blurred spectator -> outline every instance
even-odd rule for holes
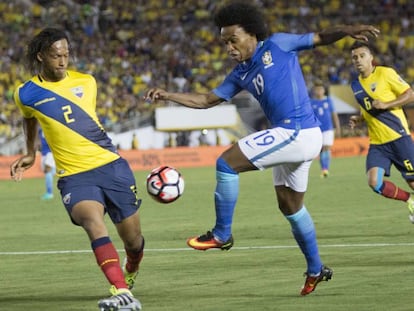
[[[0,97],[0,139],[8,139],[21,132],[20,118],[12,99],[12,93],[16,85],[30,77],[20,62],[24,53],[23,43],[45,25],[64,27],[77,44],[73,46],[78,71],[94,74],[100,87],[97,110],[105,127],[110,127],[125,120],[150,115],[153,107],[142,101],[142,92],[153,85],[185,91],[201,91],[214,88],[230,67],[222,44],[217,38],[211,13],[221,1],[209,0],[133,0],[116,1],[110,0],[69,0],[59,1],[37,0],[16,0],[0,3]],[[382,31],[379,48],[380,55],[387,55],[378,60],[382,64],[395,67],[409,83],[414,82],[414,1],[400,0],[387,1],[367,0],[288,1],[250,0],[265,7],[269,18],[279,23],[270,23],[273,31],[306,32],[326,28],[332,24],[368,23],[377,25]],[[328,83],[348,85],[353,71],[352,66],[346,59],[348,49],[353,40],[344,39],[336,43],[336,47],[322,47],[317,50],[303,52],[300,59],[305,77],[309,82],[320,76],[329,77]]]

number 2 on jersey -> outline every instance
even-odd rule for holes
[[[63,113],[66,123],[71,123],[75,121],[75,120],[76,119],[72,118],[71,117],[72,112],[73,114],[72,109],[70,105],[65,105],[67,106],[63,106],[62,109],[65,112]]]

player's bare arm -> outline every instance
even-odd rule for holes
[[[377,108],[378,109],[385,109],[383,110],[390,109],[396,107],[401,107],[405,105],[410,103],[414,103],[414,92],[410,87],[408,90],[399,96],[394,100],[387,102],[383,102],[378,100],[374,100],[372,103],[373,107]]]
[[[332,119],[334,124],[335,132],[336,137],[341,137],[341,130],[340,121],[337,113],[335,112],[333,113],[332,114]]]
[[[152,102],[160,100],[168,101],[172,101],[190,108],[204,109],[212,107],[220,104],[223,100],[216,95],[212,92],[206,94],[194,93],[182,93],[168,92],[162,89],[158,88],[154,88],[149,90],[148,90],[144,98],[144,99]]]
[[[23,124],[24,132],[26,136],[26,150],[27,148],[26,154],[21,157],[12,163],[10,169],[10,173],[13,180],[17,181],[21,181],[24,171],[32,167],[35,161],[36,153],[37,129],[38,123],[35,118],[25,119],[27,118],[23,119]]]
[[[376,38],[380,34],[380,30],[374,26],[370,25],[338,25],[314,34],[314,46],[327,45],[333,43],[347,36],[349,36],[357,40],[367,41],[371,38]]]

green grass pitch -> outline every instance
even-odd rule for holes
[[[147,172],[136,172],[137,183],[143,202],[141,210],[143,232],[146,239],[146,252],[142,264],[137,287],[132,291],[142,302],[144,311],[245,311],[249,310],[272,311],[321,311],[412,310],[414,263],[413,225],[408,220],[408,211],[402,202],[384,199],[372,192],[367,186],[364,171],[364,157],[333,159],[330,178],[324,179],[319,178],[319,165],[317,161],[313,163],[305,202],[312,215],[316,226],[321,256],[325,264],[334,269],[334,279],[320,284],[314,293],[302,298],[298,293],[304,281],[305,262],[291,235],[288,223],[277,209],[270,171],[243,173],[240,179],[240,195],[234,218],[233,232],[236,244],[229,252],[216,250],[202,252],[189,249],[185,243],[187,237],[200,234],[214,226],[213,194],[215,183],[215,173],[213,168],[180,169],[186,181],[184,196],[172,204],[162,205],[149,198],[145,191],[145,179]],[[59,199],[47,202],[39,200],[44,188],[42,179],[28,179],[21,182],[0,181],[0,310],[11,311],[35,310],[52,311],[78,310],[83,311],[98,310],[96,301],[109,295],[109,285],[97,266],[85,233],[71,223]],[[122,246],[111,223],[107,220],[113,241],[123,257]],[[392,179],[407,190],[398,172],[392,171]]]

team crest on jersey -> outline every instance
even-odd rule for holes
[[[72,93],[76,96],[80,98],[82,98],[83,94],[84,93],[83,88],[82,86],[77,86],[79,87],[75,87],[71,89]]]
[[[265,66],[265,69],[274,65],[272,58],[271,52],[269,50],[265,52],[264,53],[262,56],[262,61]]]
[[[370,86],[371,91],[374,92],[376,89],[377,83],[372,83]]]

